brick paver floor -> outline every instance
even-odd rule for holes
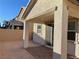
[[[36,45],[31,44],[33,43],[30,43],[29,48],[25,49],[23,49],[22,42],[18,41],[14,41],[16,42],[0,42],[0,59],[52,59],[52,49],[46,48],[42,46],[34,44]],[[69,56],[68,59],[71,59]],[[75,59],[76,59],[76,58],[75,57]]]

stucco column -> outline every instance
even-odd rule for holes
[[[64,0],[56,0],[55,3],[56,8],[54,12],[54,42],[53,46],[54,44],[53,49],[53,59],[67,59],[67,34],[68,20],[68,13],[67,8],[64,2]]]
[[[26,21],[24,21],[24,25],[23,34],[23,44],[24,48],[28,48],[29,36],[29,30],[28,26],[29,28],[29,23],[26,23]]]
[[[76,38],[75,49],[75,56],[79,58],[79,20],[77,21],[76,30]]]

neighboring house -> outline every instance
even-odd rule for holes
[[[23,27],[23,22],[24,21],[20,20],[25,10],[25,7],[22,7],[18,15],[13,19],[9,21],[4,21],[3,28],[8,29],[18,29],[23,30],[24,25]],[[18,19],[17,20],[17,18],[18,18]]]
[[[17,20],[18,19],[23,22],[24,22],[24,31],[23,36],[24,44],[24,48],[28,48],[28,45],[30,37],[33,38],[30,40],[34,40],[33,41],[45,46],[53,47],[53,52],[52,50],[53,55],[53,59],[67,59],[67,53],[73,56],[79,57],[79,1],[77,0],[31,0],[29,4],[22,14],[20,11],[18,18],[17,16]]]
[[[3,27],[5,28],[3,29],[17,29],[22,30],[23,28],[23,23],[19,21],[15,20],[15,18],[9,21],[4,21]]]
[[[10,23],[8,22],[10,21],[4,21],[2,27],[2,29],[6,29],[9,28]]]
[[[15,19],[11,20],[10,21],[10,29],[16,29],[23,30],[23,23],[19,21],[18,21]]]

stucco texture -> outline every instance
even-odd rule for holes
[[[5,29],[0,29],[0,42],[3,41],[15,41],[22,40],[23,36],[22,38],[23,34],[22,30],[17,30]]]

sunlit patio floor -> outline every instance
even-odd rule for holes
[[[8,42],[0,42],[0,59],[52,59],[52,49],[47,48],[36,44],[33,44],[31,41],[29,44],[29,48],[25,49],[24,50],[22,41],[10,41]],[[78,59],[76,58],[71,58],[68,54],[68,59]]]

